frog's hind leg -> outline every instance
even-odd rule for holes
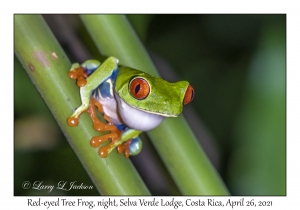
[[[92,97],[91,97],[89,109],[88,107],[87,111],[90,115],[91,118],[93,122],[94,129],[100,132],[108,131],[115,132],[120,130],[114,125],[111,122],[108,116],[107,116],[103,113],[103,109],[102,105],[96,98]],[[99,120],[96,115],[95,106],[96,106],[98,110],[103,116],[106,121],[108,121],[108,123],[104,123]]]

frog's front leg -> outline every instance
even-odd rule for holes
[[[138,138],[137,138],[142,131],[132,129],[128,129],[122,133],[121,139],[114,138],[114,136],[113,132],[110,132],[112,133],[101,136],[93,137],[90,142],[91,146],[95,148],[99,147],[101,143],[106,142],[107,138],[111,138],[111,142],[107,145],[99,148],[99,155],[103,158],[107,157],[107,156],[114,148],[118,147],[118,152],[120,153],[124,153],[125,157],[128,158],[130,154],[131,155],[135,155],[139,153],[140,152],[142,147],[142,143],[140,139]]]
[[[90,102],[90,97],[93,90],[87,90],[85,87],[85,86],[80,88],[80,92],[82,104],[80,105],[68,119],[67,124],[68,122],[68,125],[73,127],[78,125],[79,118],[81,114],[89,108]]]
[[[87,110],[90,104],[90,100],[92,92],[110,76],[117,68],[118,62],[117,58],[112,57],[107,58],[101,66],[99,61],[98,63],[93,60],[91,60],[84,62],[80,67],[78,63],[73,64],[69,73],[73,71],[81,73],[81,68],[88,71],[92,71],[92,74],[85,79],[86,81],[84,85],[80,87],[80,95],[82,104],[75,111],[68,119],[68,124],[71,126],[77,126],[78,124],[79,117],[83,112]],[[79,74],[82,76],[76,76],[79,77],[85,77],[85,75],[84,75]]]
[[[77,63],[72,64],[70,71],[68,72],[68,76],[72,79],[74,80],[77,79],[77,83],[76,81],[77,86],[82,87],[87,83],[86,77],[87,79],[88,75],[95,71],[100,65],[101,64],[99,61],[95,60],[87,60],[80,65]]]

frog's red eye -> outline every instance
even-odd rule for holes
[[[194,96],[194,90],[192,86],[190,85],[189,85],[185,93],[183,104],[184,102],[184,106],[185,105],[189,103],[193,100]]]
[[[150,89],[149,83],[145,80],[141,78],[135,78],[130,82],[129,86],[129,90],[132,96],[137,99],[141,100],[146,98],[149,95]]]

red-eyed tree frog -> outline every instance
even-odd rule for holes
[[[88,60],[81,64],[75,63],[72,65],[68,75],[73,79],[77,79],[77,84],[80,88],[80,94],[82,103],[68,119],[67,123],[71,126],[77,126],[80,115],[84,112],[88,112],[93,120],[94,129],[100,132],[109,131],[109,133],[101,136],[93,137],[90,141],[91,146],[95,148],[99,147],[102,142],[111,141],[108,145],[99,148],[99,155],[104,158],[116,147],[119,154],[124,153],[125,157],[138,154],[142,148],[142,142],[138,137],[140,133],[151,130],[160,124],[165,117],[177,117],[183,111],[183,105],[187,104],[192,101],[194,95],[194,91],[191,85],[186,81],[182,81],[170,83],[160,78],[152,76],[144,72],[127,67],[122,67],[118,66],[118,60],[114,57],[108,57],[102,64],[96,60]],[[107,123],[101,122],[96,116],[95,105],[100,113],[102,113]]]

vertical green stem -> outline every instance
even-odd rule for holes
[[[176,119],[167,119],[157,128],[147,133],[152,141],[177,185],[184,195],[227,195],[228,191],[214,168],[206,156],[195,137],[189,128],[184,118],[180,117]],[[158,75],[153,64],[146,51],[128,22],[125,16],[119,15],[82,15],[81,17],[84,23],[98,48],[103,54],[108,56],[112,55],[118,58],[121,64],[129,66],[144,71],[153,75]]]
[[[96,149],[92,148],[89,143],[91,137],[100,134],[94,131],[88,115],[84,114],[81,118],[78,126],[74,128],[69,127],[66,122],[67,118],[72,114],[72,110],[80,105],[79,90],[74,81],[68,78],[67,74],[71,65],[70,62],[46,24],[42,17],[38,15],[15,15],[14,19],[15,39],[15,53],[43,98],[57,121],[66,137],[100,193],[103,195],[149,195],[149,192],[130,161],[115,151],[105,159],[100,158]]]

